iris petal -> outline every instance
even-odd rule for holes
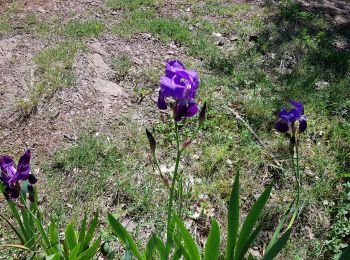
[[[194,71],[187,71],[184,65],[180,61],[176,60],[167,61],[166,65],[165,76],[160,77],[160,88],[158,100],[158,105],[159,109],[167,109],[166,98],[171,96],[175,101],[175,105],[174,110],[175,120],[179,121],[183,117],[190,117],[194,115],[198,112],[198,108],[194,100],[196,95],[196,91],[200,83],[198,73]]]
[[[289,128],[288,121],[282,118],[278,119],[275,123],[275,127],[277,131],[284,133],[288,132]]]
[[[307,127],[307,122],[305,118],[301,118],[299,121],[299,130],[301,133],[305,131]]]
[[[30,173],[30,166],[31,152],[29,149],[25,151],[25,152],[20,159],[18,164],[16,177],[11,181],[27,180]]]
[[[183,117],[191,117],[195,115],[198,111],[198,107],[194,100],[191,98],[186,98],[188,99],[183,99],[179,101],[176,105],[175,110],[175,119],[176,121],[180,121]]]

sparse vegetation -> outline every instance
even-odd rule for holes
[[[29,73],[24,77],[29,90],[17,103],[18,107],[27,117],[58,92],[75,85],[73,65],[79,50],[93,51],[86,47],[92,39],[109,46],[103,60],[115,72],[107,78],[140,98],[131,97],[126,109],[124,103],[116,105],[111,115],[123,115],[123,119],[104,118],[101,111],[95,111],[100,121],[100,131],[87,131],[71,145],[60,143],[50,157],[44,156],[39,148],[37,164],[47,179],[47,185],[39,183],[46,217],[54,218],[63,225],[73,220],[80,221],[84,212],[92,214],[95,209],[113,213],[115,217],[131,221],[133,236],[145,244],[149,234],[141,230],[155,228],[161,232],[165,229],[164,199],[165,193],[154,168],[150,166],[143,129],[152,122],[154,136],[161,136],[158,141],[161,166],[170,177],[175,154],[166,152],[176,144],[172,123],[167,121],[170,113],[156,113],[154,109],[164,58],[181,57],[191,70],[198,70],[201,76],[201,84],[197,94],[202,105],[207,100],[208,108],[207,119],[195,142],[183,154],[181,171],[186,188],[183,203],[185,219],[198,236],[197,242],[207,238],[213,211],[220,224],[226,223],[226,211],[235,172],[240,168],[241,196],[241,212],[246,214],[269,182],[274,179],[275,183],[267,210],[262,214],[268,224],[262,226],[262,233],[253,244],[255,254],[261,255],[275,227],[295,196],[294,179],[287,142],[284,136],[275,133],[273,125],[278,111],[292,98],[304,102],[308,123],[308,131],[301,137],[300,156],[301,179],[303,184],[301,200],[302,209],[296,218],[290,241],[278,259],[333,259],[349,244],[348,191],[350,160],[350,67],[349,36],[323,13],[304,8],[294,1],[267,1],[265,6],[254,3],[237,3],[233,1],[193,0],[172,3],[151,0],[107,0],[101,6],[91,7],[82,18],[77,14],[50,21],[42,18],[48,14],[35,12],[28,13],[20,6],[12,4],[0,18],[0,36],[27,34],[40,40],[46,47],[33,54],[32,60],[35,65],[34,78],[27,80]],[[179,131],[187,139],[196,130],[179,122]],[[86,126],[95,124],[87,119],[82,123]],[[141,60],[140,64],[132,64],[135,57]],[[137,50],[124,46],[138,44]],[[0,239],[6,238],[6,234],[0,230]],[[147,44],[142,42],[143,37],[147,38]],[[10,148],[19,151],[12,143]],[[74,123],[61,122],[69,126]],[[144,58],[141,52],[148,52]],[[103,227],[108,234],[110,229]],[[237,120],[236,113],[242,118]]]
[[[33,88],[29,90],[28,97],[25,99],[18,100],[18,107],[25,116],[30,115],[35,110],[42,100],[51,98],[56,92],[72,85],[74,81],[74,74],[72,68],[76,53],[78,50],[83,48],[82,44],[74,42],[66,42],[46,49],[39,53],[35,58],[35,62],[38,68],[38,80],[33,84]]]

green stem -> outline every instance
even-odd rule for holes
[[[296,137],[295,142],[295,153],[296,157],[294,161],[294,154],[292,158],[293,162],[293,169],[294,171],[297,184],[297,198],[296,202],[295,209],[290,222],[287,229],[291,228],[294,222],[297,215],[299,209],[300,199],[300,193],[301,183],[300,178],[299,159],[299,153],[298,144],[298,140]],[[295,160],[295,165],[294,163]]]
[[[176,120],[175,123],[175,128],[176,138],[177,152],[175,168],[172,180],[172,184],[171,184],[169,200],[168,207],[168,211],[167,230],[167,246],[168,246],[172,238],[170,237],[172,236],[171,231],[171,226],[170,228],[171,222],[171,218],[173,205],[174,195],[175,185],[178,173],[178,171],[180,159],[181,154],[179,137],[178,130],[178,126]]]

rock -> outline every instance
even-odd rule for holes
[[[230,37],[230,41],[237,41],[238,40],[238,36],[236,35],[234,35]]]
[[[89,67],[93,68],[98,76],[105,77],[107,77],[108,74],[113,73],[112,69],[106,64],[103,58],[100,54],[96,53],[92,54],[90,54],[88,55]]]
[[[124,91],[123,90],[120,86],[113,82],[106,80],[100,79],[102,78],[96,78],[95,81],[94,88],[104,94],[104,95],[118,97],[118,96],[122,96],[124,95]]]
[[[212,35],[219,38],[222,37],[222,34],[220,33],[213,32]]]

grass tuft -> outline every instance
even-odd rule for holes
[[[82,21],[84,22],[78,21],[71,21],[65,26],[63,30],[64,34],[70,37],[90,37],[94,36],[96,37],[100,35],[105,29],[105,23],[99,20],[90,20],[88,21]]]

